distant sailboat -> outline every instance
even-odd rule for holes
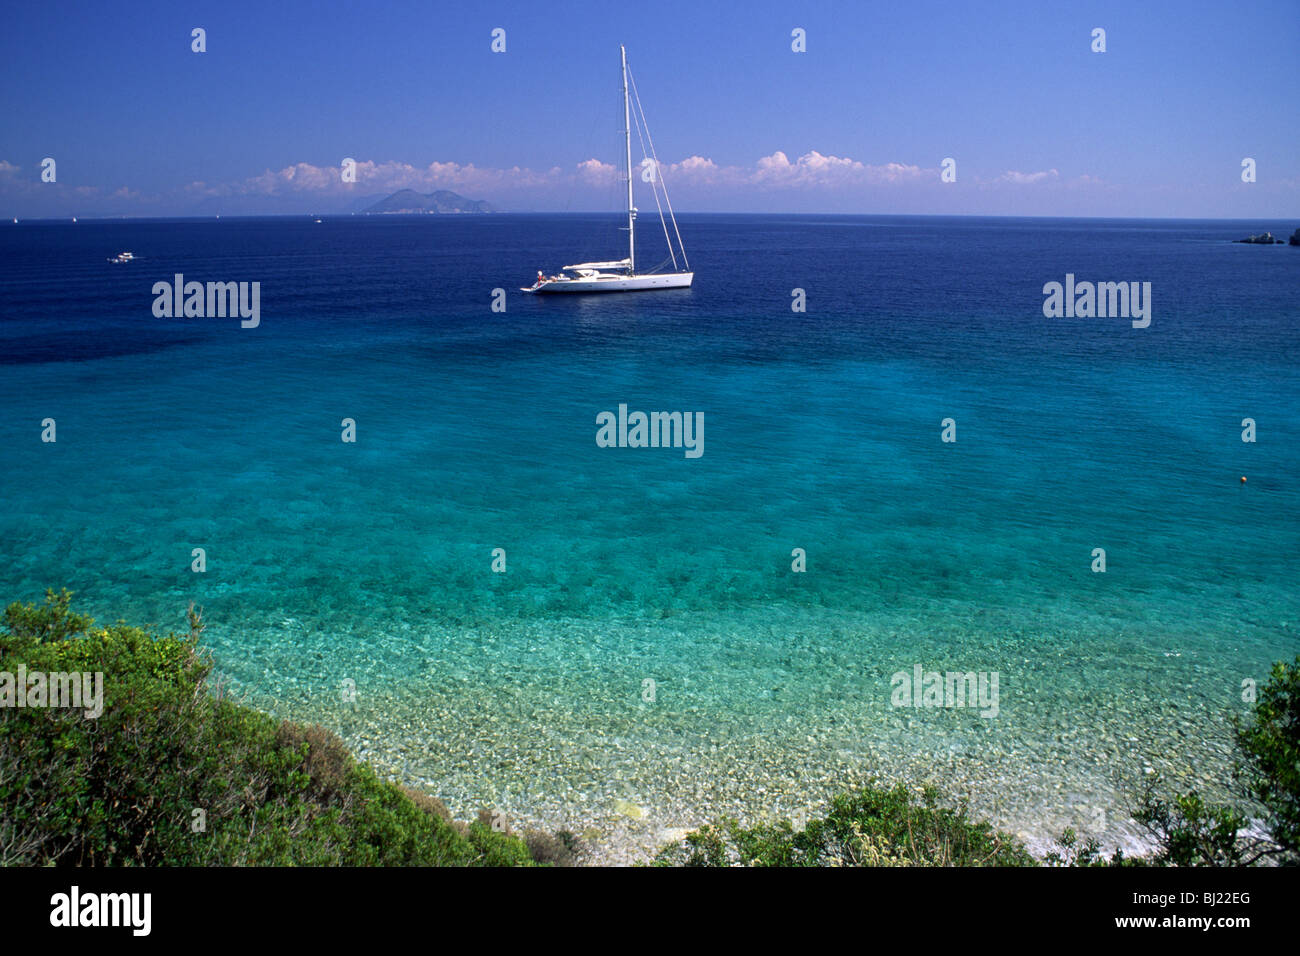
[[[585,263],[564,266],[562,274],[547,276],[540,271],[534,284],[520,291],[539,294],[615,292],[690,287],[693,279],[675,219],[663,185],[659,166],[638,97],[639,131],[645,129],[644,151],[648,143],[649,178],[666,238],[673,272],[660,272],[656,270],[668,264],[667,260],[653,271],[641,273],[636,270],[635,223],[637,212],[634,202],[631,151],[631,117],[629,90],[629,76],[625,47],[621,47],[626,170],[627,174],[627,208],[628,256],[623,260]],[[663,215],[665,205],[676,242],[675,248]],[[663,206],[659,202],[659,189],[663,189]],[[678,262],[678,250],[681,256],[680,268]]]

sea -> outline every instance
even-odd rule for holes
[[[678,217],[695,280],[691,289],[612,295],[528,296],[536,271],[623,255],[619,216],[593,213],[0,222],[0,602],[35,601],[63,586],[95,618],[182,632],[189,603],[201,606],[220,691],[277,716],[326,725],[387,777],[440,797],[459,818],[490,808],[512,823],[578,833],[596,862],[635,863],[692,827],[729,815],[746,822],[816,817],[835,793],[869,783],[933,787],[1043,852],[1066,827],[1135,852],[1150,844],[1131,816],[1143,788],[1231,797],[1232,729],[1275,663],[1300,652],[1300,247],[1233,243],[1254,232],[1290,236],[1296,222],[711,214]],[[176,278],[258,284],[257,317],[167,315]],[[1126,283],[1147,315],[1047,315],[1052,284]],[[621,414],[675,412],[694,425],[689,448],[670,424],[655,448],[598,425]],[[637,251],[645,268],[668,256],[655,222],[642,218]]]

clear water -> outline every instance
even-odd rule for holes
[[[1228,780],[1228,714],[1244,710],[1240,684],[1300,650],[1300,448],[1295,397],[1300,386],[1300,248],[1239,246],[1226,240],[1289,223],[756,216],[682,217],[697,282],[692,290],[620,296],[530,297],[517,292],[538,270],[615,254],[617,216],[497,216],[408,219],[0,224],[0,598],[36,600],[46,587],[69,586],[95,615],[179,629],[189,600],[203,605],[220,671],[258,707],[331,726],[388,772],[439,794],[460,814],[490,804],[526,821],[593,830],[611,860],[726,811],[746,818],[814,812],[832,791],[868,777],[937,783],[1038,845],[1068,824],[1118,844],[1137,838],[1126,810],[1149,773],[1218,794]],[[261,282],[261,327],[243,330],[236,319],[154,319],[152,284],[180,272],[189,280]],[[1044,318],[1042,285],[1070,272],[1080,280],[1152,282],[1153,320]],[[925,669],[999,672],[999,713],[890,707],[892,673]],[[704,412],[704,452],[597,447],[595,416],[618,408]],[[940,442],[941,420],[957,420],[957,443]],[[194,547],[207,549],[207,573],[189,570]],[[807,572],[791,572],[792,548],[807,550]],[[357,443],[341,442],[341,419],[356,420]],[[44,418],[57,420],[57,443],[40,442]],[[791,312],[793,288],[806,290],[807,313]],[[492,573],[492,549],[506,549],[507,572]],[[1258,442],[1241,441],[1244,417],[1257,421]],[[104,261],[125,248],[141,258],[128,266]],[[490,311],[495,287],[506,289],[507,312]],[[1107,573],[1091,572],[1096,547],[1106,549]],[[342,702],[342,681],[356,682],[356,706]]]

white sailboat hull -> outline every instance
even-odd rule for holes
[[[539,270],[535,284],[520,291],[535,294],[575,294],[658,290],[691,287],[694,275],[692,271],[636,273],[636,225],[637,211],[634,194],[635,169],[632,164],[631,139],[633,127],[629,93],[629,75],[625,48],[620,45],[622,72],[623,128],[627,197],[627,256],[619,260],[586,262],[564,266],[563,273],[547,277]],[[644,181],[655,183],[655,200],[673,268],[678,269],[678,255],[669,236],[667,221],[663,218],[665,206],[676,236],[681,265],[688,271],[690,267],[662,178],[651,176]],[[638,98],[638,136],[644,128],[646,142],[650,143],[650,152],[642,164],[650,163],[653,170],[659,170],[658,160],[653,151],[653,142]],[[660,190],[663,197],[663,207],[659,202]]]
[[[540,294],[621,292],[691,287],[694,272],[680,272],[629,276],[609,275],[552,279],[540,285],[522,291]]]

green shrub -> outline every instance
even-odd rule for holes
[[[1246,795],[1264,808],[1264,823],[1270,833],[1272,846],[1261,848],[1261,852],[1282,862],[1300,863],[1300,654],[1293,664],[1278,661],[1272,668],[1269,681],[1261,691],[1250,721],[1238,723],[1235,736],[1244,761],[1239,774]]]
[[[1154,837],[1158,849],[1147,858],[1125,858],[1120,850],[1105,860],[1094,839],[1080,846],[1073,831],[1067,829],[1046,861],[1056,865],[1240,866],[1266,862],[1288,865],[1300,864],[1300,655],[1293,665],[1276,662],[1248,720],[1237,719],[1234,734],[1239,754],[1236,775],[1242,807],[1208,803],[1194,790],[1167,799],[1158,794],[1159,780],[1147,785],[1133,818]],[[1255,833],[1248,831],[1254,813],[1260,813]]]
[[[528,847],[531,858],[537,863],[560,867],[579,866],[579,843],[576,836],[570,830],[562,830],[552,833],[536,829],[528,829],[523,832],[522,837]]]
[[[0,865],[528,865],[532,862],[525,842],[477,824],[456,826],[435,798],[412,796],[351,757],[340,739],[325,729],[282,722],[227,699],[209,682],[212,661],[198,646],[204,624],[191,608],[189,635],[156,637],[122,622],[105,628],[71,611],[69,593],[48,594],[44,606],[10,604],[0,631],[0,671],[103,672],[104,711],[96,720],[62,707],[0,708]]]
[[[701,828],[679,842],[661,849],[654,863],[661,866],[1033,866],[1036,861],[1014,838],[996,831],[987,823],[971,821],[965,803],[953,808],[940,805],[936,789],[926,788],[917,800],[907,788],[901,785],[888,789],[871,786],[835,798],[828,814],[797,832],[788,820],[743,829],[734,819]]]
[[[1247,844],[1238,834],[1249,822],[1245,813],[1230,807],[1206,803],[1196,792],[1187,792],[1167,801],[1155,795],[1154,784],[1145,792],[1134,818],[1156,838],[1159,849],[1153,861],[1162,865],[1185,866],[1238,866],[1246,862]]]

